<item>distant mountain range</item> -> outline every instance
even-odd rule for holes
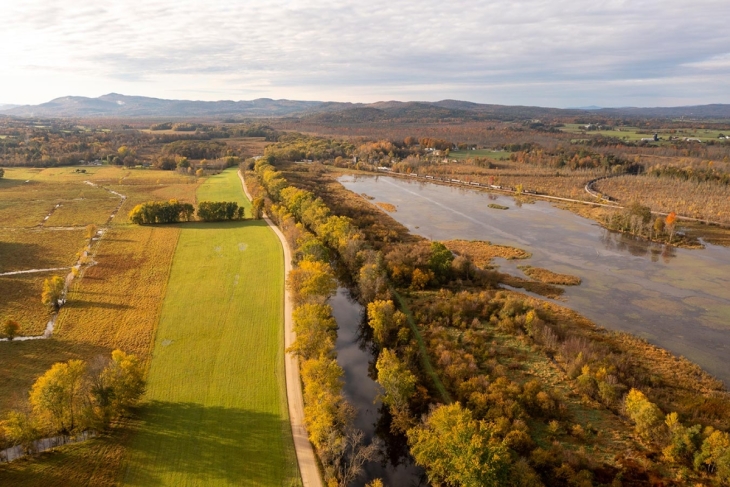
[[[435,102],[406,102],[390,101],[367,104],[312,101],[278,100],[264,98],[248,101],[203,101],[169,100],[112,93],[95,98],[71,96],[58,98],[39,105],[0,105],[0,114],[22,117],[67,118],[91,118],[102,117],[137,118],[209,118],[300,117],[312,122],[331,124],[371,123],[392,120],[406,121],[445,120],[484,120],[488,119],[507,120],[523,120],[557,116],[602,115],[610,117],[695,118],[730,119],[730,105],[724,104],[679,107],[635,108],[601,108],[593,106],[571,109],[483,104],[454,100],[446,100]]]

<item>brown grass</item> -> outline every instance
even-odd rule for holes
[[[376,202],[375,204],[386,211],[391,212],[396,212],[397,210],[395,205],[389,203],[381,202]]]
[[[672,211],[684,216],[730,224],[730,187],[712,183],[699,183],[667,178],[659,178],[651,176],[622,176],[599,181],[595,186],[597,190],[616,198],[623,204],[627,204],[632,201],[637,201],[653,210],[668,213]]]
[[[0,344],[0,416],[19,400],[25,397],[35,379],[41,375],[55,362],[76,358],[88,360],[100,355],[108,355],[115,347],[137,355],[146,360],[166,287],[169,268],[179,232],[177,227],[126,227],[109,231],[102,240],[96,258],[98,265],[86,269],[82,278],[75,281],[69,293],[68,302],[60,311],[53,339]]]
[[[466,255],[470,257],[474,264],[482,268],[486,268],[490,266],[493,258],[498,257],[509,260],[518,259],[526,259],[532,256],[529,252],[513,247],[498,245],[494,245],[487,241],[448,240],[442,242],[448,249],[460,255]]]
[[[564,285],[569,286],[578,285],[582,282],[579,277],[566,274],[555,273],[547,269],[529,266],[519,266],[518,268],[522,270],[527,276],[534,280],[544,283],[558,285]]]

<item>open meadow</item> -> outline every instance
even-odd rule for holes
[[[182,225],[155,341],[140,429],[131,444],[128,463],[124,471],[123,484],[133,486],[166,485],[297,485],[298,474],[287,410],[283,362],[283,258],[279,241],[263,221],[199,223]],[[239,200],[243,197],[236,171],[230,171],[210,179],[199,189],[198,200]]]

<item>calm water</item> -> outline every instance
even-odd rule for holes
[[[526,264],[582,277],[581,286],[567,287],[561,303],[607,328],[630,332],[699,364],[730,386],[730,249],[711,245],[702,250],[677,249],[649,243],[604,230],[596,223],[543,201],[519,206],[512,197],[459,188],[381,176],[344,176],[339,180],[347,189],[374,197],[373,201],[395,204],[398,210],[390,215],[414,233],[434,240],[461,239],[490,241],[496,244],[511,245],[530,251],[533,258],[522,261],[496,260],[502,271],[524,276],[517,266]],[[510,207],[507,211],[488,208],[490,202]]]
[[[369,371],[374,361],[369,340],[362,336],[364,308],[351,298],[347,289],[341,287],[329,302],[333,309],[333,314],[339,327],[336,345],[339,365],[344,369],[344,393],[347,399],[357,410],[354,426],[365,432],[366,444],[376,436],[383,441],[385,453],[383,461],[373,462],[367,465],[365,475],[352,485],[360,487],[372,479],[381,478],[386,486],[418,486],[423,472],[420,468],[413,466],[407,454],[407,446],[397,438],[393,438],[388,434],[389,428],[387,421],[380,413],[381,403],[375,400],[379,393],[379,386],[371,379]]]

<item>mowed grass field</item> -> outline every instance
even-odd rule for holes
[[[283,359],[283,255],[278,239],[263,221],[197,223],[182,225],[155,341],[140,429],[131,444],[121,483],[131,486],[299,485],[299,478],[287,411]],[[199,189],[198,200],[240,200],[242,194],[235,170],[230,170],[217,177],[212,177]]]
[[[239,177],[237,168],[229,168],[219,174],[208,177],[205,183],[198,188],[196,198],[197,202],[204,201],[234,201],[245,208],[247,218],[251,216],[251,204],[245,196],[243,192]]]

